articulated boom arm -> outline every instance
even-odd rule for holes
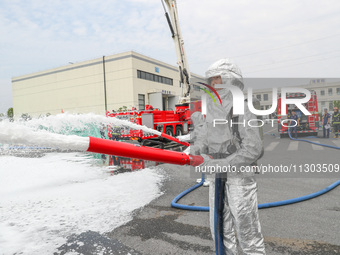
[[[189,96],[190,90],[189,80],[190,82],[190,73],[186,56],[184,48],[184,43],[181,32],[179,24],[178,14],[177,9],[176,0],[162,0],[163,5],[165,13],[175,45],[177,57],[177,63],[179,67],[180,77],[181,82],[183,87],[186,88],[186,92],[183,93],[179,103],[190,102]],[[170,14],[170,18],[165,8],[164,1],[166,5]]]

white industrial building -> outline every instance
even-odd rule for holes
[[[117,110],[121,107],[125,106],[129,109],[135,108],[140,110],[144,109],[146,104],[150,104],[155,108],[162,110],[175,109],[175,104],[177,104],[182,89],[180,84],[178,68],[160,61],[145,56],[132,51],[128,52],[104,57],[31,74],[12,78],[13,100],[14,113],[17,117],[24,113],[34,116],[49,114],[55,114],[63,112],[80,113],[87,113],[91,112],[99,114],[103,114],[107,111]],[[193,78],[202,80],[204,78],[197,75],[192,75]]]
[[[177,67],[131,51],[73,64],[57,68],[12,78],[14,112],[17,117],[25,113],[34,116],[49,114],[55,114],[63,112],[80,113],[92,113],[103,114],[107,111],[117,110],[125,105],[129,110],[134,107],[142,111],[147,103],[156,108],[163,110],[174,109],[182,92],[179,73]],[[340,82],[329,82],[325,79],[312,79],[309,84],[293,86],[317,91],[319,113],[325,108],[333,109],[333,100],[340,100]],[[272,89],[254,89],[253,95],[261,101],[261,109],[268,109],[272,104]],[[203,77],[192,74],[192,79],[204,81]],[[198,89],[195,85],[193,93]]]
[[[329,111],[333,111],[333,101],[337,101],[340,100],[340,81],[334,82],[327,82],[327,79],[311,79],[309,84],[300,85],[298,84],[292,87],[303,88],[315,91],[317,95],[318,105],[318,112],[322,112],[324,108],[328,108]],[[261,108],[262,110],[270,108],[272,104],[272,88],[267,88],[265,89],[257,89],[253,91],[253,96],[260,100],[261,104]]]

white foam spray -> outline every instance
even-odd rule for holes
[[[148,127],[136,124],[126,120],[122,120],[114,117],[108,117],[91,113],[85,114],[71,114],[65,113],[51,116],[34,119],[27,121],[21,121],[22,124],[33,128],[39,128],[43,127],[57,133],[61,132],[66,126],[68,126],[73,129],[79,129],[84,128],[86,124],[94,124],[99,127],[102,125],[121,126],[131,128],[129,129],[141,130],[146,133],[154,134],[160,136],[161,132]]]
[[[15,144],[32,145],[63,149],[63,150],[86,151],[89,146],[89,138],[72,135],[64,135],[52,133],[44,130],[35,131],[28,127],[19,124],[6,122],[2,121],[4,122],[0,122],[0,143],[9,144]]]
[[[115,118],[92,114],[77,114],[79,115],[65,113],[52,116],[44,117],[27,121],[20,120],[13,122],[6,120],[0,122],[0,144],[15,144],[32,145],[56,148],[65,150],[86,151],[89,145],[89,138],[72,135],[57,134],[62,133],[65,128],[72,130],[80,130],[86,128],[86,125],[91,124],[96,126],[99,128],[107,125],[116,126],[123,126],[132,129],[141,130],[147,134],[161,135],[161,132],[150,128],[132,123],[126,120],[122,120]]]

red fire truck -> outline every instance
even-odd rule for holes
[[[106,114],[109,117],[114,117],[125,120],[129,121],[136,124],[141,125],[157,130],[170,136],[179,136],[187,134],[192,123],[190,119],[190,113],[189,104],[181,104],[176,106],[176,111],[162,111],[154,108],[150,105],[146,105],[145,110],[135,110],[123,112],[111,113]],[[159,137],[156,135],[148,134],[144,134],[142,130],[129,130],[128,133],[123,133],[116,138],[123,139],[140,139],[149,139]]]
[[[317,136],[319,127],[319,120],[318,109],[317,96],[315,91],[311,91],[311,97],[309,101],[302,105],[312,114],[307,116],[302,113],[300,109],[299,109],[294,105],[286,105],[286,111],[287,115],[282,117],[281,112],[282,112],[281,105],[281,97],[279,94],[277,108],[278,130],[281,138],[288,136],[288,130],[289,122],[288,120],[291,114],[291,111],[294,110],[296,115],[300,118],[300,127],[298,127],[297,132],[299,136],[309,135],[312,136]],[[305,94],[301,93],[288,93],[286,98],[301,98],[305,97]]]
[[[162,111],[154,108],[150,105],[146,105],[146,110],[136,110],[112,113],[107,112],[107,117],[113,117],[128,121],[132,123],[150,128],[166,134],[169,137],[163,136],[159,136],[155,134],[146,133],[142,130],[119,126],[108,126],[107,129],[109,139],[120,141],[124,140],[137,145],[141,144],[145,146],[149,146],[157,148],[161,148],[182,151],[186,146],[185,142],[181,144],[170,140],[170,138],[187,134],[192,126],[192,121],[190,118],[190,114],[194,111],[201,111],[201,101],[197,101],[189,104],[187,103],[176,105],[176,111]],[[132,170],[141,169],[155,163],[138,160],[128,158],[110,157],[109,165],[121,166],[122,168]]]

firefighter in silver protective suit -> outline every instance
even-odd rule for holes
[[[236,254],[265,254],[264,242],[261,230],[258,213],[257,192],[257,187],[253,172],[244,173],[237,171],[243,166],[250,166],[259,158],[263,151],[263,145],[259,129],[247,125],[248,120],[253,119],[257,119],[255,115],[249,111],[247,103],[245,100],[244,115],[238,115],[238,137],[234,136],[232,127],[228,124],[224,125],[214,125],[214,119],[227,119],[229,124],[232,118],[233,97],[230,90],[225,86],[227,88],[221,88],[217,91],[222,101],[222,105],[215,103],[208,95],[206,98],[206,118],[195,118],[194,129],[192,136],[194,139],[194,145],[190,146],[190,153],[203,156],[204,161],[199,167],[208,167],[215,166],[217,170],[219,166],[234,166],[238,170],[227,172],[224,184],[225,194],[223,202],[223,242],[225,254],[235,255]],[[236,86],[243,90],[244,86],[241,72],[239,68],[228,59],[221,59],[209,67],[205,74],[209,84],[213,87],[217,84],[228,85]],[[215,187],[215,175],[213,174],[207,177],[210,182],[209,189],[210,223],[211,232],[214,239],[214,209]],[[230,152],[231,145],[234,145],[234,151]],[[245,119],[245,125],[242,124]]]

